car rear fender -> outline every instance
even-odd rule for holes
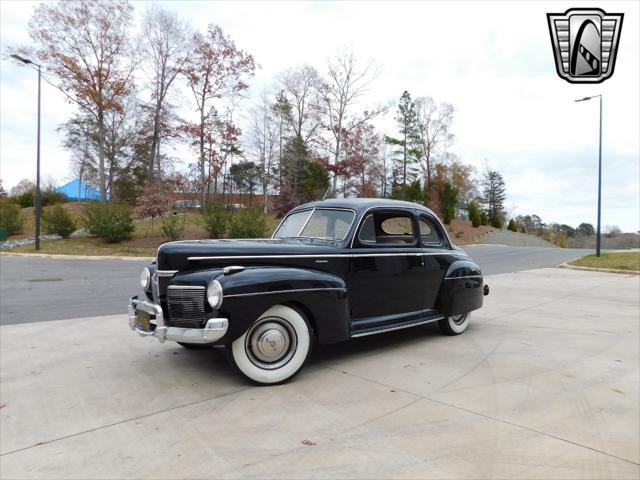
[[[451,264],[447,270],[442,283],[437,303],[437,310],[446,316],[460,315],[482,307],[484,293],[482,272],[477,264],[470,260],[458,260]]]

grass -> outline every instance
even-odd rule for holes
[[[64,240],[42,240],[40,253],[67,255],[102,255],[125,256],[154,256],[158,246],[170,240],[161,233],[161,220],[157,219],[152,224],[150,219],[136,220],[133,237],[129,240],[114,244],[108,244],[94,237],[86,236],[71,238]],[[473,229],[470,222],[462,220],[453,220],[450,226],[446,226],[453,241],[458,245],[473,244],[477,236],[494,229],[486,226]],[[185,230],[181,239],[188,240],[209,238],[201,223],[201,215],[196,212],[190,211],[185,213]],[[22,233],[10,236],[12,240],[34,236],[34,229],[33,208],[24,208],[23,212],[26,222]],[[79,227],[82,214],[82,204],[70,202],[63,205],[78,222]],[[266,231],[268,237],[275,230],[280,220],[273,216],[268,215],[266,220],[267,226]],[[12,249],[6,251],[20,253],[36,253],[34,246],[30,245]]]
[[[47,240],[41,241],[41,249],[36,252],[34,245],[30,245],[6,250],[8,253],[38,253],[68,255],[86,255],[131,256],[141,256],[154,257],[157,247],[131,246],[130,241],[113,244],[108,244],[96,238],[90,237],[76,237],[63,240]]]
[[[598,257],[594,254],[588,255],[577,260],[569,262],[570,265],[597,268],[602,268],[622,270],[633,271],[640,271],[640,252],[625,252],[603,253]]]
[[[88,236],[75,237],[63,240],[42,240],[40,252],[36,252],[34,245],[14,248],[6,251],[20,253],[36,253],[70,255],[100,255],[123,256],[154,256],[158,247],[170,240],[161,233],[161,220],[157,219],[152,224],[150,219],[144,219],[135,222],[135,230],[131,239],[113,244],[108,244],[94,237]],[[196,212],[186,212],[185,217],[185,230],[181,239],[188,240],[209,238],[201,223],[201,215]],[[19,235],[12,235],[9,239],[18,239],[33,236],[33,208],[23,209],[26,219],[24,232]],[[267,216],[267,236],[270,236],[280,221],[272,216]],[[69,212],[78,220],[81,215],[81,207],[76,204],[65,204],[65,208],[74,209]]]

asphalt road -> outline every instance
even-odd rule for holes
[[[127,260],[67,260],[2,256],[0,260],[0,324],[4,325],[125,313],[128,298],[140,290],[138,282],[139,273],[146,262]],[[552,266],[585,255],[588,250],[549,248],[483,246],[467,248],[468,253],[479,263],[485,275],[499,274]]]

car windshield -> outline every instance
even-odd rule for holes
[[[315,209],[292,213],[287,216],[275,233],[273,238],[316,238],[341,241],[345,238],[355,218],[355,212],[347,210]]]

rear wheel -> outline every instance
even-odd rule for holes
[[[466,313],[461,315],[451,316],[445,319],[439,321],[438,324],[442,332],[447,335],[458,335],[462,333],[467,329],[469,322],[470,317],[470,313]]]
[[[287,381],[300,371],[306,360],[311,350],[312,340],[312,331],[303,315],[290,307],[277,305],[268,310],[240,337],[227,347],[228,357],[231,364],[247,378],[255,383],[264,385],[281,383]]]

